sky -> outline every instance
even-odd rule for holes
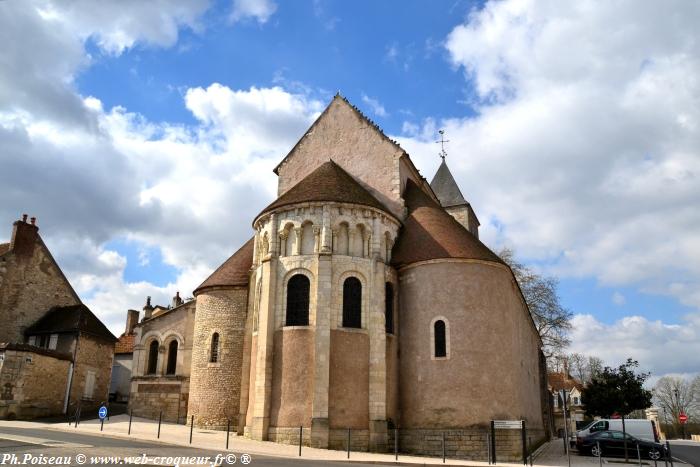
[[[127,308],[141,309],[147,295],[165,305],[178,290],[185,297],[252,235],[251,219],[276,196],[276,177],[272,171],[338,91],[401,144],[426,179],[431,179],[439,164],[438,129],[446,130],[448,165],[481,221],[481,239],[493,249],[513,248],[518,258],[539,272],[559,278],[562,303],[574,313],[571,351],[600,357],[611,366],[633,357],[656,378],[668,374],[693,375],[700,372],[700,67],[700,3],[681,0],[596,2],[516,1],[343,1],[211,0],[172,1],[8,0],[0,2],[0,159],[0,241],[9,241],[13,221],[25,213],[38,218],[40,233],[83,301],[118,335],[123,332]]]

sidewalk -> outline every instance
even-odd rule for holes
[[[96,419],[81,422],[77,428],[66,423],[49,423],[18,421],[0,421],[0,434],[3,427],[34,428],[42,428],[67,432],[78,432],[94,435],[154,441],[168,445],[189,446],[226,452],[226,432],[194,428],[192,435],[192,443],[189,442],[190,426],[167,423],[161,425],[160,438],[157,438],[158,423],[150,419],[132,418],[131,435],[128,435],[129,419],[127,415],[112,416],[110,421],[105,420],[104,429],[100,433],[100,421]],[[349,461],[346,451],[316,449],[303,446],[301,460],[317,460],[417,466],[433,466],[450,465],[459,466],[488,467],[488,462],[448,459],[444,465],[441,458],[420,457],[399,454],[397,463],[393,454],[372,453],[351,451]],[[229,440],[229,451],[239,454],[250,454],[254,462],[256,455],[290,458],[299,458],[299,450],[298,446],[251,440],[231,433]],[[561,439],[545,444],[536,454],[534,466],[567,466],[567,460],[562,448]],[[574,454],[571,458],[571,466],[576,467],[590,467],[598,464],[597,458],[578,456]],[[498,462],[497,466],[510,467],[522,466],[522,463],[506,463]]]

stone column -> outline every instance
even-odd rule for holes
[[[384,308],[385,292],[385,264],[380,261],[372,261],[371,272],[372,282],[370,288],[368,326],[369,340],[369,450],[375,452],[385,452],[387,448],[386,393],[386,342]]]
[[[295,241],[293,250],[293,255],[300,255],[301,253],[302,235],[302,228],[300,227],[295,227],[294,229],[295,237]]]
[[[315,300],[315,349],[314,390],[312,407],[311,447],[328,448],[329,442],[329,431],[328,408],[329,386],[330,340],[332,269],[331,255],[323,254],[318,256],[318,261],[316,274],[317,282]]]
[[[252,439],[261,440],[267,440],[269,424],[270,401],[272,384],[273,342],[275,324],[276,288],[278,260],[275,256],[262,263],[262,281],[260,306],[258,316],[259,321],[258,326],[255,383],[252,389],[255,393],[252,422],[250,433]]]
[[[375,215],[373,218],[372,227],[372,233],[370,245],[371,245],[371,251],[370,258],[377,259],[381,258],[381,237],[383,234],[381,230],[381,222],[379,216]]]
[[[330,214],[330,208],[326,203],[323,207],[322,218],[321,245],[320,252],[324,253],[328,253],[332,251],[332,236]]]
[[[280,233],[279,238],[280,236],[280,256],[284,257],[288,255],[287,248],[287,240],[289,232],[285,230]]]
[[[321,250],[320,242],[321,238],[320,239],[321,228],[317,226],[313,226],[314,240],[314,253],[319,253]]]

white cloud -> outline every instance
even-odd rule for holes
[[[621,306],[625,304],[626,300],[625,296],[621,293],[617,291],[613,293],[612,298],[612,302],[616,305]]]
[[[363,93],[361,97],[363,103],[369,106],[373,114],[379,117],[387,117],[388,115],[384,106],[376,99],[370,97]]]
[[[117,334],[122,332],[126,308],[141,307],[146,295],[152,295],[156,303],[167,304],[177,289],[185,297],[253,233],[249,221],[274,197],[276,181],[272,170],[320,112],[322,104],[304,92],[291,92],[280,87],[235,90],[220,84],[185,90],[183,104],[198,119],[194,126],[152,122],[120,106],[106,110],[98,98],[79,95],[71,82],[89,61],[84,43],[91,36],[105,52],[118,54],[138,43],[155,46],[173,46],[180,26],[197,27],[197,15],[207,2],[189,2],[170,9],[145,6],[131,10],[119,8],[120,3],[101,2],[102,12],[88,5],[80,12],[79,3],[48,3],[0,2],[0,38],[4,38],[0,59],[9,71],[0,77],[0,167],[0,237],[8,238],[12,223],[23,211],[38,216],[41,234],[81,297]],[[123,277],[127,259],[106,245],[115,239],[133,242],[137,253],[159,248],[165,261],[178,272],[172,283],[157,286],[150,281],[127,283]],[[135,262],[148,261],[148,257],[138,253]]]
[[[672,295],[685,304],[700,308],[700,212],[697,208],[700,192],[700,52],[696,46],[698,35],[695,19],[700,15],[700,4],[679,1],[660,4],[652,2],[559,2],[505,1],[488,3],[450,33],[445,43],[452,62],[476,88],[476,117],[440,121],[450,140],[448,162],[466,197],[472,202],[482,223],[483,238],[491,245],[511,244],[521,255],[549,266],[549,272],[570,277],[593,277],[606,286],[632,286],[647,292]],[[435,155],[433,124],[430,120],[418,134],[410,125],[404,126],[410,137],[398,139],[429,178],[440,161]]]
[[[666,324],[660,321],[652,321],[640,316],[629,316],[610,324],[603,323],[591,315],[575,315],[572,322],[573,326],[571,352],[578,352],[599,357],[609,366],[616,366],[625,362],[628,357],[638,360],[642,371],[652,371],[654,377],[677,373],[682,373],[691,375],[700,373],[700,368],[697,363],[697,356],[700,351],[700,313],[695,313],[685,317],[681,324]]]
[[[233,8],[231,18],[234,21],[238,21],[249,18],[253,18],[261,24],[265,24],[272,15],[277,10],[277,4],[270,0],[233,0]]]

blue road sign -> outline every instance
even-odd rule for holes
[[[99,418],[102,419],[106,418],[107,416],[107,407],[103,406],[101,406],[98,412]]]

